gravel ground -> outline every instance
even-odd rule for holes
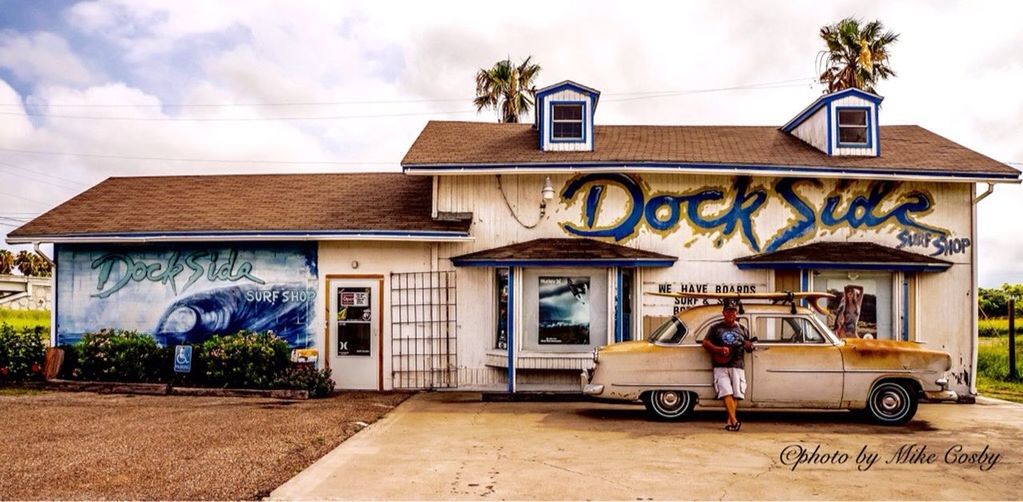
[[[0,391],[0,499],[253,499],[263,497],[369,423],[374,422],[410,395],[406,393],[345,392],[328,399],[301,401],[247,398],[109,395],[86,393]]]

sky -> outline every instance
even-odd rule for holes
[[[889,60],[898,77],[880,84],[883,124],[916,124],[993,158],[1023,169],[1023,29],[1023,2],[758,1],[738,2],[516,2],[513,6],[473,2],[205,1],[98,0],[77,2],[0,0],[0,236],[109,176],[281,172],[396,171],[405,152],[429,119],[496,121],[495,112],[477,113],[471,104],[475,71],[500,59],[531,57],[542,66],[538,86],[571,79],[602,90],[598,124],[782,125],[823,91],[815,81],[820,27],[848,16],[880,20],[900,35]],[[978,206],[979,284],[984,287],[1023,282],[1023,187],[1002,184]]]

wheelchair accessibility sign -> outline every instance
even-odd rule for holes
[[[192,351],[193,347],[188,345],[180,345],[175,346],[174,359],[174,371],[180,373],[189,373],[191,369],[192,355]]]

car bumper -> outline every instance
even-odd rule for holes
[[[924,396],[927,400],[932,401],[958,401],[958,396],[956,392],[951,390],[942,390],[940,391],[925,391]]]
[[[598,384],[591,384],[592,374],[591,370],[583,370],[580,376],[582,392],[586,395],[595,396],[602,394],[605,386]]]

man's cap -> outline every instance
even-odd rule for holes
[[[724,299],[722,302],[722,310],[738,310],[739,305],[737,300],[733,299]]]

